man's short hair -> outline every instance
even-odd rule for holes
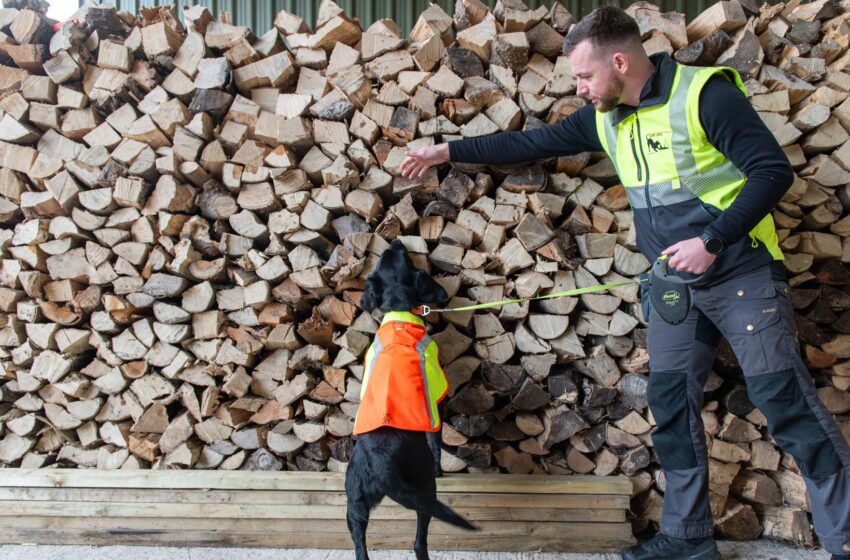
[[[568,56],[580,42],[588,40],[594,48],[601,48],[606,49],[612,47],[640,44],[641,40],[640,30],[636,21],[621,8],[614,6],[604,6],[596,9],[580,20],[565,38],[563,45],[563,53]]]

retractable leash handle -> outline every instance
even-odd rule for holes
[[[687,279],[671,273],[669,269],[669,255],[661,255],[653,264],[649,278],[649,295],[652,307],[661,319],[670,324],[676,325],[684,321],[687,317],[692,305],[692,290],[691,285],[702,279],[704,274],[691,279]]]
[[[682,284],[686,285],[693,284],[699,281],[703,278],[704,274],[691,279],[686,279],[675,274],[671,274],[669,268],[669,255],[661,255],[653,264],[651,272],[651,275],[664,281],[677,284]]]

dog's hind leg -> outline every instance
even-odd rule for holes
[[[371,510],[382,500],[383,494],[378,486],[374,482],[374,478],[369,469],[369,462],[364,454],[366,448],[360,449],[366,440],[356,444],[346,472],[345,487],[347,502],[347,523],[355,548],[356,560],[369,560],[366,544],[366,533]]]
[[[417,511],[417,528],[414,546],[414,551],[416,556],[416,560],[429,560],[428,548],[427,544],[428,530],[431,519],[431,516]]]
[[[427,440],[434,462],[433,468],[434,476],[438,478],[442,476],[441,463],[441,432],[427,432],[426,434]]]
[[[429,526],[432,516],[422,511],[417,511],[417,529],[414,550],[416,556],[416,560],[429,560],[428,547],[427,543]],[[420,482],[421,486],[419,486],[424,492],[436,502],[437,500],[437,488],[435,479],[426,476]],[[436,447],[439,451],[439,442]],[[435,433],[439,436],[439,432]]]
[[[368,524],[369,510],[362,502],[356,503],[349,501],[347,508],[347,523],[353,543],[355,547],[355,556],[356,560],[369,560],[366,544],[366,533]]]

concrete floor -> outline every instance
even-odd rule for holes
[[[347,550],[224,548],[133,547],[123,546],[98,547],[82,546],[0,545],[0,559],[5,560],[229,560],[353,560],[353,551]],[[821,550],[814,551],[787,546],[770,541],[764,540],[744,543],[720,542],[720,548],[725,560],[829,560],[829,555]],[[619,560],[619,554],[506,553],[456,552],[435,552],[431,552],[431,560]],[[370,560],[413,560],[413,553],[409,551],[370,551]]]

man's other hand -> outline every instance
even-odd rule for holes
[[[437,145],[425,147],[414,150],[407,150],[405,153],[405,158],[401,164],[402,176],[406,178],[415,178],[423,176],[427,170],[432,166],[441,164],[449,161],[449,152],[448,143],[442,143]]]
[[[675,244],[665,249],[662,253],[664,255],[671,255],[668,266],[678,271],[691,273],[697,275],[703,274],[713,263],[717,257],[706,250],[703,242],[698,236]]]

